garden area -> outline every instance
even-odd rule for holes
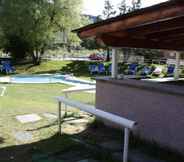
[[[61,91],[72,86],[61,84],[12,84],[2,84],[1,82],[0,86],[6,86],[6,91],[3,97],[0,98],[0,126],[2,131],[0,133],[0,160],[4,162],[22,162],[20,161],[40,162],[44,161],[57,162],[78,162],[87,159],[91,162],[95,161],[114,162],[121,161],[122,139],[122,135],[121,131],[104,126],[101,122],[97,121],[94,116],[74,109],[68,111],[67,115],[62,122],[62,129],[63,133],[60,137],[58,133],[57,116],[57,106],[56,97],[64,95]],[[72,74],[78,78],[85,80],[92,81],[94,76],[103,76],[108,74],[98,74],[98,73],[91,75],[89,69],[88,70],[89,65],[98,65],[101,63],[89,62],[67,61],[43,61],[41,65],[33,66],[30,64],[15,65],[15,74],[24,75],[55,74],[55,73]],[[167,156],[168,152],[167,151],[163,153],[157,145],[151,145],[139,139],[133,138],[137,140],[131,141],[131,146],[134,155],[136,148],[141,149],[147,154],[154,157],[154,156],[165,159],[172,159],[172,162],[179,157],[173,156]],[[85,103],[93,105],[95,104],[95,93],[80,92],[69,95],[70,98]],[[25,123],[21,123],[17,118],[23,115],[36,115],[38,119],[37,121]],[[110,65],[107,61],[104,65],[107,70]],[[122,66],[125,72],[128,70],[127,66]],[[142,155],[138,154],[135,158],[142,158]]]
[[[95,118],[89,114],[73,109],[68,111],[66,116],[62,122],[62,135],[58,135],[57,114],[57,106],[56,97],[64,95],[61,91],[72,86],[61,84],[5,84],[1,83],[0,86],[6,86],[5,94],[0,99],[0,109],[1,113],[0,118],[0,125],[1,129],[0,136],[0,161],[7,162],[21,162],[25,161],[36,162],[48,161],[53,162],[75,162],[87,159],[92,162],[95,161],[114,162],[118,160],[108,153],[112,151],[108,149],[101,150],[102,146],[96,145],[99,143],[105,143],[111,139],[116,142],[120,140],[121,132],[115,130],[116,138],[114,138],[114,133],[106,133],[110,135],[104,135],[105,130],[107,132],[112,131],[107,128],[97,123]],[[73,73],[79,77],[86,80],[90,80],[87,68],[88,64],[75,63],[69,61],[65,62],[55,61],[50,61],[48,62],[44,62],[39,66],[31,66],[31,64],[17,65],[15,66],[16,70],[15,74],[28,75],[35,75],[51,73]],[[94,105],[95,101],[95,94],[93,93],[82,92],[80,93],[71,94],[69,98],[89,104]],[[25,116],[28,115],[37,116],[36,121],[28,122],[23,122],[19,121],[19,116]],[[97,128],[104,131],[98,133],[96,132]],[[119,152],[116,148],[113,152]]]
[[[148,32],[134,32],[130,30],[134,25],[127,25],[141,18],[136,18],[132,22],[131,18],[138,15],[143,1],[139,0],[129,3],[122,1],[115,9],[109,0],[105,0],[102,15],[96,16],[83,14],[83,0],[30,0],[26,2],[19,0],[0,0],[0,16],[1,20],[0,29],[0,146],[0,162],[118,162],[122,161],[129,162],[183,162],[184,158],[180,151],[171,150],[169,146],[152,138],[158,127],[159,135],[165,140],[167,135],[170,143],[172,135],[179,141],[172,128],[163,133],[165,126],[159,123],[157,111],[163,108],[162,104],[156,105],[163,96],[173,96],[177,103],[167,104],[163,98],[162,102],[166,109],[171,115],[163,122],[170,126],[174,123],[168,124],[171,120],[173,114],[182,118],[182,113],[178,115],[176,109],[168,109],[175,107],[183,106],[183,101],[181,97],[183,93],[179,86],[184,86],[184,57],[175,51],[170,52],[161,49],[176,50],[169,40],[173,38],[177,28],[174,27],[175,23],[170,23],[170,18],[163,21],[159,19],[153,22],[165,23],[173,25],[173,36],[160,41],[161,47],[155,40],[150,38],[150,42],[145,39],[149,37],[143,35]],[[131,128],[127,126],[128,121],[141,126],[131,134]],[[125,127],[125,131],[116,127],[110,127],[106,119]],[[94,115],[87,113],[76,108],[79,104],[86,111],[93,107]],[[64,105],[57,97],[65,97],[70,106]],[[144,138],[140,133],[151,134],[151,138]],[[112,21],[106,20],[103,26],[103,20],[108,19],[118,15],[117,21],[115,17]],[[159,14],[154,14],[154,7],[150,19],[156,18]],[[122,24],[126,24],[127,30],[122,29]],[[127,109],[128,113],[117,114]],[[134,118],[142,112],[141,118]],[[181,20],[179,19],[175,25],[180,25]],[[147,127],[143,124],[148,124],[148,131],[143,130]],[[181,9],[177,12],[171,8],[172,12],[180,13]],[[161,32],[155,28],[153,33]],[[137,12],[132,17],[130,12]],[[176,47],[181,46],[183,50],[183,45],[179,43]],[[163,15],[171,13],[166,10]],[[153,113],[148,111],[153,107]],[[152,127],[153,134],[150,129],[152,125],[157,127]],[[177,121],[177,125],[184,126]],[[142,119],[149,120],[145,123]],[[126,17],[128,21],[123,22]],[[119,31],[123,32],[118,36]],[[135,110],[130,110],[135,106]],[[145,105],[145,110],[141,111]],[[169,30],[166,30],[165,36]],[[151,98],[154,93],[155,97]],[[98,23],[95,25],[89,24]]]

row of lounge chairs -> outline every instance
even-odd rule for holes
[[[100,64],[98,65],[89,65],[89,71],[91,75],[96,74],[102,74],[107,73],[111,73],[111,64],[108,69],[107,71],[104,65],[105,64]]]
[[[0,72],[5,72],[6,74],[13,73],[15,70],[16,69],[12,66],[10,61],[1,61],[0,68]]]
[[[130,64],[129,63],[128,68],[125,73],[128,75],[137,75],[137,74],[139,70],[139,74],[143,76],[154,75],[160,75],[163,71],[164,70],[160,67],[157,67],[153,68],[155,67],[146,66],[146,65],[142,67],[142,68],[138,70],[139,65],[137,64]],[[110,74],[112,70],[110,69],[112,69],[112,65],[111,64],[107,67],[103,66],[105,65],[101,63],[97,65],[93,64],[94,65],[89,65],[89,71],[91,75],[96,74]],[[171,76],[174,75],[175,67],[174,65],[168,65],[167,68],[166,74],[167,76]]]

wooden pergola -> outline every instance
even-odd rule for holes
[[[153,6],[135,11],[124,15],[109,19],[93,24],[83,27],[74,31],[78,33],[78,34],[81,39],[87,38],[91,38],[96,39],[98,43],[108,46],[113,48],[113,57],[112,62],[114,62],[112,72],[115,78],[117,74],[117,65],[116,48],[123,47],[143,48],[156,49],[164,49],[178,51],[184,51],[184,0],[171,0],[166,2]],[[181,52],[177,52],[176,59],[177,59],[176,72],[175,77],[178,78],[179,56]]]

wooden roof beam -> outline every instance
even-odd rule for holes
[[[174,42],[176,43],[171,42],[167,43],[158,41],[154,41],[145,39],[118,39],[115,37],[110,37],[106,35],[107,36],[103,36],[99,38],[98,37],[98,41],[102,41],[100,42],[108,46],[117,47],[127,47],[138,48],[142,48],[159,49],[176,50],[184,50],[184,41],[180,42]],[[181,47],[182,45],[182,49]]]
[[[157,5],[146,9],[142,9],[139,11],[134,12],[129,14],[110,19],[99,23],[93,24],[83,28],[76,30],[81,38],[92,37],[94,37],[100,34],[115,32],[119,30],[125,30],[130,28],[134,28],[136,26],[140,26],[138,25],[143,24],[151,22],[158,20],[161,20],[166,19],[171,17],[175,17],[183,15],[184,9],[184,1],[182,1],[176,0],[175,2],[173,1],[165,3],[165,5]]]
[[[176,32],[184,32],[184,16],[180,16],[180,17],[171,18],[166,20],[158,21],[147,24],[142,24],[141,26],[137,26],[133,28],[130,28],[126,30],[122,30],[114,32],[108,33],[107,34],[107,35],[112,36],[124,38],[129,37],[144,38],[149,37],[147,38],[151,38],[152,35],[153,37],[154,38],[159,37],[164,34],[161,33],[163,33],[167,35],[171,32],[171,33]]]

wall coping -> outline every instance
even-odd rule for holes
[[[141,89],[151,91],[173,95],[182,96],[184,96],[184,85],[183,87],[175,85],[168,85],[168,84],[152,82],[150,81],[130,79],[115,79],[107,77],[98,77],[94,79],[96,79],[97,83],[100,82],[111,84],[118,86],[123,86],[128,87]]]

